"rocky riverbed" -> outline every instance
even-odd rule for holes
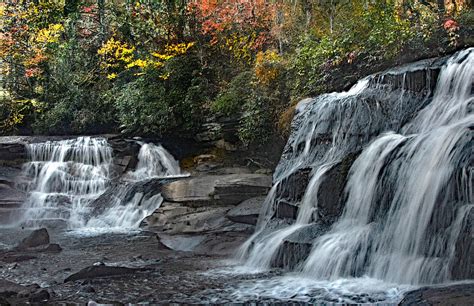
[[[60,245],[62,250],[58,252],[46,251],[46,241],[39,241],[40,245],[25,249],[14,248],[16,237],[28,236],[29,230],[9,230],[3,229],[1,237],[3,250],[0,254],[0,304],[9,303],[14,304],[30,302],[46,302],[50,303],[69,302],[85,303],[91,301],[103,303],[108,302],[130,303],[183,302],[198,303],[215,301],[232,301],[232,297],[219,296],[219,291],[248,277],[219,274],[213,274],[213,270],[227,265],[228,256],[193,252],[184,252],[171,250],[162,244],[154,233],[144,231],[126,234],[111,234],[89,237],[82,233],[66,232],[52,233],[50,242]],[[253,275],[252,278],[260,278],[264,275]],[[214,291],[214,295],[209,295],[208,291]]]

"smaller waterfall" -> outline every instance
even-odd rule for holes
[[[175,177],[181,174],[179,164],[161,145],[147,144],[142,144],[138,157],[138,164],[136,170],[125,174],[121,179],[114,181],[111,176],[111,171],[113,164],[112,149],[105,138],[81,137],[74,139],[28,144],[27,149],[31,161],[23,165],[23,182],[18,185],[29,193],[29,197],[22,207],[24,212],[19,221],[22,226],[37,227],[46,225],[66,227],[73,230],[82,229],[91,229],[103,231],[137,229],[141,221],[161,205],[162,198],[159,192],[144,192],[142,187],[151,180],[157,178]],[[99,198],[103,207],[97,207]]]
[[[132,178],[140,180],[140,179],[156,177],[161,177],[182,176],[178,161],[176,161],[170,153],[164,149],[161,145],[147,144],[142,143],[142,145],[138,157],[138,164],[135,171],[131,172],[130,175]]]
[[[124,179],[107,195],[108,204],[106,209],[99,215],[93,217],[86,223],[85,228],[91,231],[103,231],[104,227],[108,231],[122,231],[138,228],[142,220],[153,213],[162,204],[163,199],[159,193],[153,193],[148,194],[139,188],[153,180],[158,180],[166,178],[186,176],[188,175],[181,172],[178,161],[167,151],[160,145],[155,145],[151,143],[141,143],[141,147],[138,156],[138,163],[136,169],[124,175]]]
[[[73,228],[81,226],[90,209],[87,204],[105,191],[109,178],[110,168],[112,164],[112,149],[104,138],[80,137],[79,138],[59,141],[50,141],[43,143],[34,143],[27,145],[30,161],[23,166],[23,175],[26,181],[26,186],[22,186],[29,192],[29,197],[23,207],[25,211],[22,222],[25,226],[38,227],[45,223],[61,225],[66,225]]]

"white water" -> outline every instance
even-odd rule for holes
[[[472,133],[468,130],[474,123],[474,114],[468,113],[468,105],[474,101],[471,90],[474,73],[474,53],[470,52],[470,56],[459,65],[458,61],[467,55],[463,53],[450,59],[440,76],[438,84],[433,100],[429,106],[423,110],[410,126],[413,133],[407,136],[392,134],[380,137],[365,150],[353,165],[346,191],[348,195],[345,212],[329,233],[316,240],[312,251],[303,269],[304,274],[332,279],[364,273],[376,278],[398,283],[429,284],[450,280],[449,265],[454,255],[454,244],[461,228],[462,220],[474,202],[473,194],[468,195],[466,204],[458,209],[457,215],[447,234],[427,243],[428,226],[435,209],[441,209],[439,197],[449,180],[455,174],[463,149],[470,145],[470,151],[472,155]],[[395,152],[395,165],[383,174],[394,181],[394,196],[382,223],[372,225],[369,212],[379,203],[374,200],[380,184],[379,176],[382,167],[387,165],[386,157]],[[464,184],[469,186],[472,182],[466,175]],[[396,150],[403,142],[407,142]]]
[[[474,49],[469,49],[461,52],[451,58],[442,69],[431,103],[404,127],[378,122],[379,129],[387,131],[397,127],[402,133],[384,133],[368,145],[352,166],[346,188],[346,202],[343,214],[327,233],[315,239],[311,253],[304,264],[295,270],[300,275],[313,280],[333,283],[339,280],[355,277],[378,279],[383,283],[402,284],[432,284],[450,281],[449,267],[454,257],[454,244],[459,234],[462,222],[474,205],[472,178],[472,168],[461,169],[462,177],[458,192],[464,195],[464,204],[457,207],[446,231],[430,233],[430,222],[436,212],[450,209],[443,195],[448,183],[459,169],[461,162],[472,155],[472,127],[474,123],[472,86],[474,71]],[[347,93],[323,95],[311,103],[307,101],[300,108],[294,122],[302,122],[294,136],[290,153],[281,161],[275,177],[276,184],[267,198],[257,231],[242,247],[239,256],[247,268],[260,270],[269,268],[285,238],[317,219],[318,190],[325,173],[348,152],[354,152],[360,145],[348,136],[353,131],[368,137],[375,131],[370,126],[378,120],[376,114],[370,117],[366,126],[355,126],[357,120],[347,116],[347,109],[353,112],[351,117],[358,118],[358,112],[364,111],[365,100],[358,99],[359,95],[371,95],[365,79]],[[283,189],[285,180],[304,165],[313,168],[312,176],[300,205],[296,222],[292,225],[280,226],[274,231],[269,225],[274,215],[279,189]],[[395,110],[402,110],[406,102],[406,91],[402,89]],[[313,139],[325,134],[326,144],[319,144],[319,151],[312,148]],[[383,197],[384,193],[390,193],[390,197]],[[300,151],[297,146],[305,144]]]
[[[23,175],[26,181],[25,188],[30,194],[23,206],[24,213],[19,222],[22,226],[37,227],[45,225],[52,226],[64,226],[69,229],[84,232],[98,233],[113,231],[126,231],[138,228],[141,221],[159,207],[163,200],[159,193],[148,195],[138,191],[130,198],[130,193],[137,184],[145,183],[152,178],[175,176],[180,174],[179,164],[161,145],[142,144],[138,158],[138,164],[136,170],[128,173],[124,176],[125,180],[118,182],[119,186],[106,202],[106,206],[99,214],[95,215],[94,201],[100,197],[112,183],[111,171],[113,164],[112,149],[104,138],[80,137],[76,139],[29,144],[27,148],[31,160],[23,166]]]
[[[322,125],[332,117],[339,117],[338,113],[350,108],[354,102],[353,98],[362,92],[368,86],[368,79],[363,79],[347,92],[326,94],[319,97],[316,106],[316,110],[310,112],[312,116],[308,115],[304,119],[306,128],[302,129],[297,132],[295,144],[304,143],[304,147],[301,154],[294,154],[291,162],[284,169],[280,169],[280,174],[276,173],[277,181],[267,196],[261,212],[256,232],[240,248],[237,255],[239,260],[244,261],[246,265],[258,271],[270,268],[273,259],[287,237],[309,224],[317,205],[317,194],[324,175],[345,153],[346,143],[350,141],[347,136],[338,132],[340,126],[332,130],[328,150],[324,156],[318,161],[311,179],[304,195],[295,224],[272,231],[266,231],[266,226],[275,212],[274,205],[276,198],[276,192],[284,179],[293,173],[310,159],[314,159],[314,154],[311,150],[311,144],[318,125]],[[307,115],[302,113],[309,102],[303,99],[303,104],[298,106],[298,111],[303,115]],[[332,103],[335,99],[341,101],[340,105]],[[297,152],[297,148],[293,147],[294,152]],[[343,124],[339,118],[338,124]]]
[[[139,179],[157,177],[165,177],[178,176],[182,175],[179,165],[179,162],[174,159],[173,156],[160,145],[142,143],[142,145],[138,157],[138,163],[135,171],[134,171],[129,175],[135,179]]]
[[[21,222],[27,226],[37,227],[46,222],[51,223],[67,224],[71,228],[82,226],[84,219],[89,211],[88,203],[104,192],[109,179],[112,160],[112,150],[104,138],[81,137],[76,139],[30,144],[26,147],[30,157],[30,162],[26,163],[23,168],[24,177],[31,179],[26,188],[30,195],[23,207],[25,211]]]

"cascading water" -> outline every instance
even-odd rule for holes
[[[129,174],[134,178],[138,179],[156,177],[161,177],[182,176],[178,161],[175,160],[171,154],[167,151],[160,145],[142,143],[142,145],[138,157],[138,164],[135,171]]]
[[[431,83],[434,73],[430,62],[424,62],[366,78],[348,92],[323,95],[300,106],[293,122],[293,132],[274,176],[275,184],[265,202],[256,233],[244,244],[239,255],[249,268],[269,268],[288,237],[315,223],[325,224],[326,228],[314,239],[308,256],[296,269],[301,275],[319,280],[335,280],[344,278],[365,276],[399,284],[431,284],[452,280],[451,266],[456,258],[456,244],[461,228],[474,204],[473,185],[474,176],[472,164],[474,115],[473,106],[474,48],[456,53],[442,65],[435,86]],[[319,193],[329,171],[351,154],[358,154],[362,151],[350,168],[342,199],[345,207],[337,221],[331,223],[322,217]],[[302,198],[295,196],[290,190],[296,186],[285,186],[306,169],[310,169],[310,178]],[[293,224],[279,220],[279,207],[287,202],[298,207],[298,214]],[[407,76],[416,72],[424,84],[410,84]],[[402,75],[400,83],[393,75]]]
[[[30,162],[26,163],[23,168],[24,177],[29,178],[26,188],[30,195],[23,207],[25,211],[22,222],[27,226],[37,227],[45,222],[65,223],[72,228],[83,225],[83,220],[89,211],[88,204],[105,191],[109,179],[112,160],[112,150],[105,139],[86,137],[80,137],[75,139],[41,143],[34,143],[27,145],[27,150],[30,157]]]
[[[125,230],[137,228],[142,220],[149,215],[161,205],[162,199],[159,193],[153,193],[147,196],[142,191],[135,192],[136,187],[147,183],[151,178],[159,177],[164,178],[180,174],[179,164],[161,145],[142,144],[138,157],[138,164],[136,170],[128,173],[118,180],[113,180],[112,174],[113,162],[112,149],[104,138],[81,137],[74,139],[28,144],[27,149],[31,160],[23,166],[23,187],[30,194],[23,206],[24,213],[19,221],[23,226],[32,227],[37,227],[45,224],[65,226],[70,229],[100,229],[106,231],[117,229]],[[97,200],[102,196],[106,196],[104,207],[99,210],[95,205]],[[115,186],[114,192],[105,192]]]

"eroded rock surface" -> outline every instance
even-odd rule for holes
[[[229,175],[203,175],[173,182],[164,186],[162,192],[164,199],[170,202],[177,202],[192,207],[211,205],[235,205],[249,198],[266,194],[271,186],[271,177],[267,175],[257,174],[231,174]]]
[[[262,208],[263,203],[266,197],[264,196],[260,196],[246,200],[242,202],[238,205],[227,212],[226,217],[230,220],[237,223],[241,223],[253,225],[257,224],[258,217]]]
[[[399,304],[399,306],[417,305],[423,306],[440,305],[472,306],[474,299],[474,282],[469,284],[463,284],[443,286],[426,287],[409,292],[406,295]]]

